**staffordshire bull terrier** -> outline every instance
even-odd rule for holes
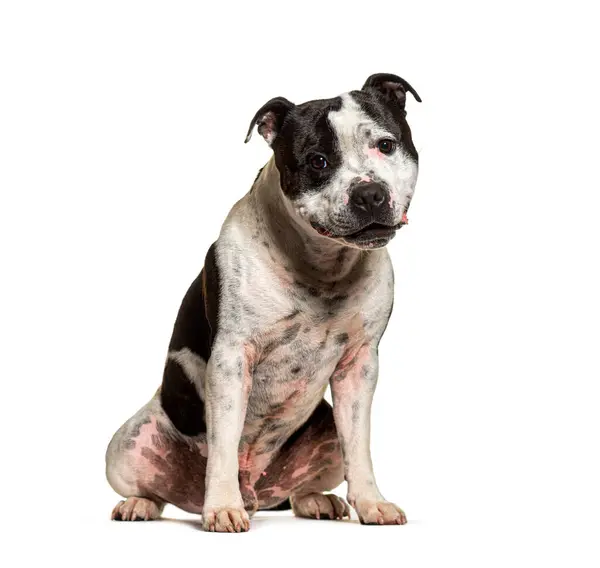
[[[273,149],[273,157],[260,171],[248,193],[231,210],[216,241],[207,252],[204,267],[182,300],[168,350],[162,383],[155,396],[115,433],[106,453],[107,479],[114,490],[125,498],[113,510],[112,519],[126,521],[158,519],[166,502],[202,516],[205,531],[239,532],[249,530],[251,516],[259,509],[281,508],[288,504],[298,517],[341,519],[351,514],[347,502],[328,492],[347,480],[347,500],[364,524],[405,524],[405,512],[382,496],[375,481],[370,453],[370,412],[378,374],[378,346],[393,308],[393,270],[385,247],[404,224],[417,179],[418,159],[406,118],[405,104],[408,91],[420,102],[420,97],[407,81],[393,74],[378,74],[370,76],[362,88],[333,98],[296,105],[281,96],[268,101],[252,118],[246,142],[255,128]],[[332,391],[333,408],[323,398],[328,384]]]

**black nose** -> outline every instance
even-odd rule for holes
[[[352,190],[351,199],[354,205],[365,211],[371,211],[379,207],[384,203],[385,197],[385,191],[381,185],[375,182],[360,183]]]

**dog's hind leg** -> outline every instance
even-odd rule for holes
[[[136,449],[142,437],[147,437],[142,435],[152,422],[154,407],[153,400],[126,422],[114,435],[108,447],[106,455],[106,473],[108,481],[114,490],[127,499],[118,502],[111,514],[111,520],[133,521],[152,520],[159,518],[165,504],[153,495],[149,495],[146,488],[142,486],[144,478],[150,477],[143,472],[139,458],[139,453]]]
[[[152,400],[124,424],[113,437],[109,445],[106,456],[106,476],[112,488],[127,500],[118,503],[112,511],[112,520],[152,520],[159,517],[166,503],[171,503],[189,512],[201,514],[204,497],[204,482],[207,450],[205,436],[190,437],[181,435],[174,427],[162,408],[156,395]]]

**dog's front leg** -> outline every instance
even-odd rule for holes
[[[248,398],[252,383],[253,351],[242,341],[229,338],[215,344],[207,368],[205,387],[205,401],[208,443],[208,456],[206,476],[206,490],[203,511],[203,530],[221,532],[239,532],[248,530],[250,525],[249,517],[244,507],[239,485],[238,449],[245,418]]]
[[[348,501],[357,511],[361,524],[406,524],[406,519],[404,512],[394,504],[385,500],[376,485],[370,452],[370,421],[372,400],[377,380],[378,368],[378,358],[376,345],[365,344],[347,353],[338,366],[331,380],[334,417],[343,452],[345,475],[348,485]]]

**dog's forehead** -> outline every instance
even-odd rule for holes
[[[341,96],[333,98],[309,101],[294,107],[287,116],[282,129],[281,136],[286,142],[286,146],[299,156],[308,151],[325,150],[333,150],[334,140],[334,133],[328,120],[329,112],[341,109],[342,103]]]
[[[347,93],[341,96],[342,104],[340,110],[334,110],[329,113],[328,120],[332,126],[339,144],[343,147],[356,141],[363,141],[370,138],[393,134],[395,130],[385,114],[377,101],[372,101],[370,105],[365,105],[351,93]],[[375,108],[380,112],[373,112]]]
[[[304,150],[310,146],[318,145],[324,142],[328,145],[334,142],[338,144],[350,138],[365,137],[387,134],[396,134],[399,128],[392,115],[378,98],[369,93],[361,91],[352,91],[333,98],[309,101],[296,106],[289,116],[282,134],[287,137],[293,137],[296,148]]]

